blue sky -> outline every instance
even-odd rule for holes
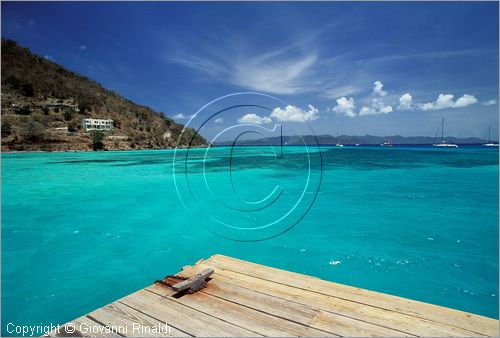
[[[73,2],[2,2],[2,37],[14,39],[34,52],[93,79],[128,98],[174,117],[183,124],[188,116],[213,99],[233,92],[254,91],[274,95],[290,105],[278,107],[268,115],[251,111],[225,116],[205,132],[212,135],[222,128],[242,121],[272,126],[276,122],[298,124],[307,121],[317,134],[329,133],[387,135],[434,135],[442,117],[446,117],[446,134],[456,136],[483,136],[490,123],[494,134],[498,136],[498,2],[394,3],[390,2],[242,3],[91,2],[87,3]]]

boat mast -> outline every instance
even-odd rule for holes
[[[282,128],[282,124],[280,124],[280,158],[283,158],[283,137]]]
[[[441,133],[442,131],[441,136],[441,143],[443,142],[444,134],[444,116],[442,119],[442,126]]]
[[[483,139],[482,144],[491,143],[491,126],[490,124],[488,130],[485,134]]]

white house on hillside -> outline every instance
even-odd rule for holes
[[[87,118],[83,118],[81,123],[82,127],[85,131],[98,130],[109,131],[113,129],[113,120],[111,119],[99,119]]]

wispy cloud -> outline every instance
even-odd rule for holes
[[[164,57],[164,61],[184,66],[218,81],[229,83],[250,90],[275,94],[294,94],[317,91],[320,78],[320,58],[318,50],[317,33],[313,32],[304,37],[290,36],[288,40],[270,46],[262,47],[263,43],[255,40],[255,37],[235,37],[232,31],[225,34],[211,35],[207,33],[200,37],[186,36],[181,39],[171,39],[165,38],[169,48]],[[196,50],[187,47],[190,45],[196,45]]]
[[[267,60],[255,62],[250,61],[236,65],[231,81],[240,86],[254,90],[278,94],[294,94],[311,90],[303,80],[307,75],[308,72],[317,60],[316,54],[311,54],[293,59],[274,61]]]
[[[347,85],[345,86],[341,86],[328,89],[326,89],[322,95],[323,97],[336,99],[340,97],[345,97],[356,93],[360,91],[360,88],[356,85]]]
[[[316,54],[312,53],[305,55],[291,58],[272,53],[268,56],[264,58],[240,58],[239,62],[225,62],[225,60],[213,60],[206,58],[191,57],[185,58],[171,58],[168,60],[217,78],[224,80],[241,87],[252,90],[277,94],[294,94],[309,91],[311,90],[310,83],[304,79],[310,75],[310,72],[317,60]]]
[[[498,102],[495,100],[489,100],[487,101],[482,103],[482,105],[487,106],[495,105]]]

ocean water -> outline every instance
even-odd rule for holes
[[[2,154],[2,334],[10,321],[17,325],[63,323],[117,299],[204,257],[218,253],[351,285],[498,318],[498,195],[498,149],[463,147],[456,149],[438,149],[430,147],[350,147],[338,148],[325,146],[319,151],[302,147],[283,147],[283,157],[266,147],[220,148],[181,151],[174,154],[179,162],[173,163],[174,151],[148,151],[81,153],[30,153]]]

